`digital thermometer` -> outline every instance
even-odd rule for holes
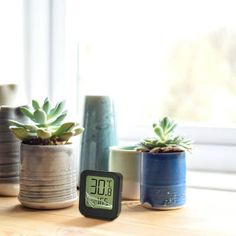
[[[91,217],[96,218],[111,220],[117,218],[121,210],[121,205],[122,183],[123,178],[120,173],[101,171],[86,170],[81,173],[80,180],[79,209],[82,214],[87,217]]]

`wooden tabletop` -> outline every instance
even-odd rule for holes
[[[59,210],[34,210],[25,208],[19,204],[17,198],[11,197],[0,197],[0,236],[9,235],[13,236],[20,235],[48,235],[46,236],[55,235],[61,236],[74,235],[86,235],[90,236],[95,235],[103,236],[140,235],[146,236],[151,235],[175,235],[179,236],[188,235],[236,235],[236,192],[230,192],[189,188],[187,192],[187,203],[184,208],[176,210],[166,211],[156,211],[143,208],[138,201],[124,201],[122,204],[122,210],[120,215],[116,220],[109,222],[110,221],[97,220],[83,217],[78,210],[78,204],[68,208]]]

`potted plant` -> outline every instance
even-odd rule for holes
[[[156,136],[155,138],[149,138],[142,140],[137,148],[137,150],[142,152],[141,165],[141,175],[140,196],[140,200],[143,206],[154,209],[174,209],[183,206],[185,202],[186,184],[186,166],[185,151],[190,151],[193,143],[189,140],[175,134],[176,123],[168,117],[165,117],[160,120],[158,124],[153,124],[153,129]]]
[[[77,200],[77,195],[76,186],[78,170],[77,159],[77,155],[75,155],[75,146],[68,141],[73,137],[82,133],[84,129],[77,124],[79,123],[71,122],[62,123],[68,113],[64,109],[64,102],[58,103],[55,107],[51,107],[51,102],[46,98],[42,106],[35,100],[32,101],[32,108],[24,107],[20,108],[21,112],[32,122],[25,124],[12,120],[10,121],[11,125],[10,128],[17,138],[22,141],[21,148],[20,191],[18,197],[19,201],[26,207],[41,209],[51,209],[62,208],[70,206]]]

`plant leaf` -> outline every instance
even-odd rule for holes
[[[79,127],[75,129],[74,132],[74,136],[78,135],[82,133],[83,133],[84,129],[83,127]]]
[[[35,121],[33,113],[27,108],[25,107],[20,107],[20,111],[26,116],[32,120]]]
[[[42,139],[49,139],[52,135],[53,134],[49,131],[45,129],[39,128],[37,131],[37,136]]]
[[[169,134],[174,131],[174,130],[177,126],[177,124],[173,123],[174,124],[170,124],[172,125],[167,129],[166,134]]]
[[[161,139],[165,138],[163,136],[163,132],[161,128],[159,127],[155,127],[154,130],[158,137],[160,137],[160,139]]]
[[[169,119],[167,118],[169,117],[164,117],[160,122],[160,126],[161,126],[165,134],[165,131],[168,127],[170,123]]]
[[[44,110],[46,114],[48,114],[50,109],[50,102],[48,98],[46,98],[43,105],[42,109]]]
[[[23,127],[23,129],[25,125],[17,121],[11,120],[9,120],[9,124],[10,126]]]
[[[65,101],[63,101],[59,103],[49,112],[48,118],[51,119],[61,114],[63,110],[65,105]]]
[[[31,134],[24,129],[25,128],[12,126],[10,128],[11,130],[17,138],[23,141],[27,140],[33,137],[34,136],[30,135]]]
[[[29,124],[25,125],[24,126],[25,129],[30,131],[31,132],[36,132],[38,128],[37,126]]]
[[[62,140],[68,141],[74,134],[72,133],[74,132],[67,132],[65,133],[64,133],[60,136],[58,137]]]
[[[37,123],[41,124],[45,124],[47,120],[47,116],[45,112],[41,109],[39,109],[35,111],[34,114],[34,118]]]
[[[67,114],[66,112],[62,114],[58,117],[57,118],[57,119],[50,123],[49,126],[59,125],[65,118]]]
[[[77,124],[74,122],[69,122],[62,124],[53,134],[53,136],[59,136],[66,132],[68,132],[72,130]]]
[[[38,101],[34,100],[32,100],[32,105],[35,110],[40,109],[40,105],[39,105]]]

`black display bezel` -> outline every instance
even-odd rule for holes
[[[79,203],[79,209],[82,214],[87,217],[97,218],[101,219],[112,220],[118,217],[119,214],[121,210],[122,185],[123,177],[120,173],[113,172],[99,171],[89,170],[85,170],[81,173],[80,180]],[[88,176],[92,176],[105,177],[113,178],[114,182],[113,201],[113,206],[112,210],[100,209],[91,208],[86,206],[85,203],[86,182],[86,177]]]

